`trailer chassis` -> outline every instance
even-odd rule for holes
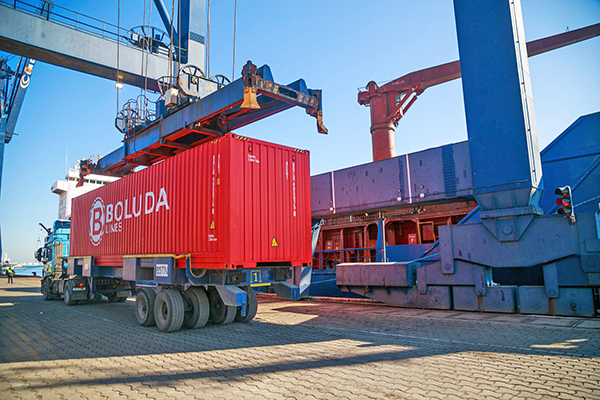
[[[106,266],[95,263],[93,257],[69,257],[67,273],[45,276],[41,288],[44,299],[49,300],[62,297],[68,306],[99,299],[104,295],[112,302],[122,302],[135,294],[136,300],[136,319],[141,326],[157,326],[162,332],[174,332],[184,327],[192,329],[200,328],[210,322],[219,326],[235,322],[249,322],[255,317],[257,310],[257,297],[252,287],[261,286],[272,286],[281,298],[297,300],[300,296],[299,287],[289,283],[293,273],[289,265],[251,268],[219,269],[193,269],[190,255],[152,255],[148,256],[124,256],[122,266]],[[176,268],[179,258],[185,258],[185,268]]]

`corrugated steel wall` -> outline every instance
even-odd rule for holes
[[[252,268],[256,263],[289,262],[294,265],[311,263],[309,155],[289,148],[227,134],[222,138],[190,150],[73,200],[72,235],[71,256],[94,256],[114,260],[116,256],[139,254],[177,254],[192,253],[194,268],[225,268],[240,265]]]
[[[557,198],[554,192],[555,188],[567,185],[571,185],[574,203],[577,206],[574,213],[591,212],[598,212],[600,199],[594,199],[600,195],[600,111],[579,118],[541,152],[543,168],[543,179],[544,191],[541,203],[545,213],[555,213],[558,207],[555,202]],[[586,202],[591,199],[595,200]]]

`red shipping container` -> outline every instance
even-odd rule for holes
[[[192,268],[219,269],[276,265],[310,265],[312,259],[311,240],[310,177],[309,152],[229,134],[221,138],[187,151],[115,182],[73,199],[70,256],[93,256],[95,265],[122,266],[124,255],[191,254]],[[177,266],[182,268],[186,262],[179,258]]]

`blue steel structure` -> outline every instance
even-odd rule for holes
[[[541,204],[546,214],[554,214],[558,208],[555,202],[556,198],[552,189],[566,184],[570,185],[573,193],[577,213],[598,211],[598,205],[600,198],[600,111],[579,118],[541,152],[541,157],[544,171],[543,180],[546,189],[542,198]],[[565,182],[564,176],[570,176],[569,180]]]
[[[389,229],[395,219],[401,218],[403,232],[413,218],[428,218],[437,213],[433,208],[440,204],[449,204],[457,215],[465,215],[475,206],[468,141],[464,141],[383,160],[316,175],[311,178],[312,217],[323,219],[322,231],[313,262],[312,280],[309,291],[309,296],[340,297],[358,297],[353,293],[339,291],[336,281],[336,265],[327,265],[327,259],[337,259],[346,263],[366,262],[365,257],[352,256],[352,252],[361,254],[365,250],[376,252],[378,262],[382,261],[383,239],[380,234],[382,222]],[[542,205],[545,215],[556,214],[555,201],[557,197],[552,189],[559,186],[570,185],[573,189],[577,213],[597,211],[600,200],[599,164],[600,148],[600,111],[579,118],[541,152],[544,186],[548,189],[543,192]],[[379,224],[376,241],[368,248],[343,247],[338,249],[325,249],[323,244],[330,229],[339,230],[339,225],[348,226],[355,222],[361,224]],[[410,261],[422,257],[425,250],[429,249],[428,254],[436,254],[439,250],[430,244],[400,244],[388,237],[385,246],[387,260]],[[375,216],[365,222],[365,213]],[[502,274],[496,271],[495,276],[500,280]],[[543,283],[538,273],[538,283]]]
[[[600,280],[600,213],[578,213],[575,222],[558,215],[543,215],[540,203],[542,192],[542,166],[539,152],[520,5],[518,0],[487,2],[454,0],[463,84],[473,194],[479,205],[475,212],[462,224],[439,227],[439,242],[420,258],[389,263],[363,263],[341,264],[337,266],[337,284],[341,289],[399,306],[462,310],[588,316],[597,315]],[[598,195],[597,174],[597,149],[550,145],[544,153],[546,164],[552,165],[547,184],[564,183],[573,175],[560,173],[561,165],[576,165],[580,177],[575,184],[581,194],[592,199]],[[555,143],[579,143],[578,147],[598,140],[595,117],[587,116]]]
[[[519,1],[511,2],[504,1],[475,5],[456,0],[454,4],[461,65],[463,91],[475,198],[481,206],[481,217],[491,233],[501,241],[512,241],[519,238],[534,214],[542,214],[539,205],[541,167],[525,38]],[[495,26],[491,31],[488,26]]]

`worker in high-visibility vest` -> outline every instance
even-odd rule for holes
[[[13,280],[14,272],[14,268],[13,270],[12,266],[9,266],[6,271],[8,279],[8,284],[14,284]]]

